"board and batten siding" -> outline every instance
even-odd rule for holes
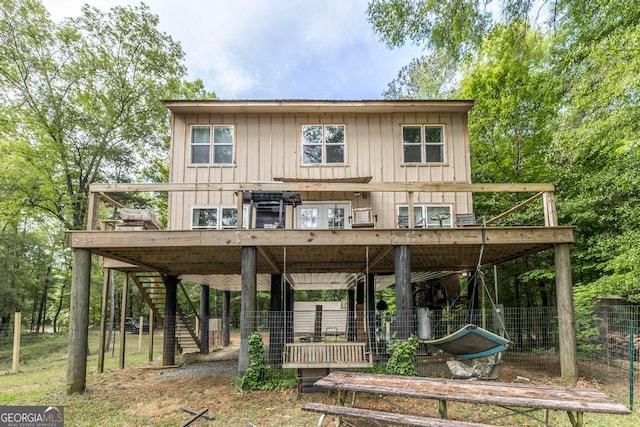
[[[278,178],[317,180],[364,177],[372,177],[371,182],[402,182],[469,183],[471,179],[469,149],[466,113],[345,113],[323,114],[274,113],[260,114],[173,114],[172,119],[172,139],[170,155],[170,182],[187,183],[216,182],[268,182]],[[302,126],[309,124],[345,124],[345,164],[314,166],[302,165]],[[190,165],[190,125],[234,125],[234,165]],[[402,126],[413,124],[444,124],[445,150],[445,162],[441,164],[403,164]],[[190,208],[205,206],[236,206],[235,195],[213,192],[188,192],[169,194],[169,229],[190,229]],[[367,199],[355,200],[352,194],[317,193],[303,195],[303,201],[334,200],[350,200],[353,207],[372,206],[378,217],[378,228],[396,228],[397,204],[407,204],[407,196],[403,193],[377,193],[368,195]],[[471,195],[466,193],[416,193],[413,201],[417,204],[450,204],[454,213],[471,212]]]

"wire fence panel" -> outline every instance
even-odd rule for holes
[[[262,334],[265,347],[265,362],[273,366],[281,366],[286,343],[341,343],[356,342],[365,343],[374,360],[374,368],[383,371],[389,358],[387,345],[399,336],[415,335],[419,339],[416,361],[420,375],[451,377],[445,363],[453,356],[429,345],[429,341],[444,337],[458,330],[473,320],[476,325],[510,340],[510,345],[501,358],[506,369],[514,375],[560,377],[560,369],[557,312],[556,307],[528,308],[499,308],[498,313],[494,310],[435,310],[421,309],[405,313],[397,313],[386,311],[366,311],[359,305],[353,310],[326,310],[321,309],[290,312],[257,312],[248,317],[254,328]],[[635,306],[597,306],[587,320],[588,327],[581,327],[577,332],[578,367],[580,376],[588,381],[619,382],[637,390],[640,366],[640,308]],[[10,367],[13,342],[13,322],[7,322],[0,331],[0,359],[3,369]],[[22,346],[45,341],[53,333],[33,334],[23,331]],[[176,333],[177,339],[183,331],[179,327]],[[231,327],[235,334],[239,329]]]

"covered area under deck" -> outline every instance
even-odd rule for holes
[[[74,250],[74,278],[72,300],[73,313],[71,338],[77,346],[83,346],[82,332],[87,330],[88,315],[78,311],[88,304],[90,257],[94,254],[131,264],[148,271],[155,271],[164,275],[169,290],[181,276],[202,275],[228,288],[242,290],[242,312],[255,312],[255,296],[259,282],[266,283],[266,278],[285,273],[289,275],[319,273],[368,273],[372,275],[392,275],[396,287],[411,295],[411,272],[428,271],[467,271],[475,268],[482,253],[482,266],[489,266],[548,249],[555,249],[558,304],[571,304],[571,279],[568,247],[575,240],[573,227],[464,227],[466,228],[395,230],[368,229],[350,230],[299,230],[137,231],[130,232],[78,231],[69,233],[69,244]],[[86,377],[86,351],[80,355],[70,355],[68,383],[70,391],[82,391]],[[569,342],[561,360],[563,377],[571,381],[571,375],[577,377],[574,342]],[[572,310],[560,310],[560,327],[566,330],[560,337],[574,336]],[[248,364],[246,340],[251,328],[241,324],[241,351],[239,365]]]

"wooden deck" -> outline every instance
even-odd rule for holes
[[[482,252],[483,265],[492,265],[551,248],[556,244],[575,242],[574,227],[465,227],[461,228],[425,229],[289,230],[252,230],[126,231],[69,231],[68,243],[71,248],[90,249],[92,253],[165,274],[241,274],[242,247],[253,246],[258,247],[257,274],[279,274],[285,265],[288,273],[361,272],[368,266],[370,274],[392,274],[394,270],[394,246],[407,245],[411,248],[411,271],[439,271],[466,270],[475,268]]]

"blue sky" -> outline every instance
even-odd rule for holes
[[[146,0],[151,10],[160,17],[159,28],[181,44],[186,54],[185,63],[189,71],[189,78],[202,78],[207,89],[215,91],[219,99],[379,99],[388,83],[395,78],[400,68],[422,53],[420,48],[412,46],[391,50],[382,44],[366,19],[367,0]],[[78,15],[82,4],[87,3],[104,10],[116,4],[139,4],[131,0],[41,0],[54,20]]]

